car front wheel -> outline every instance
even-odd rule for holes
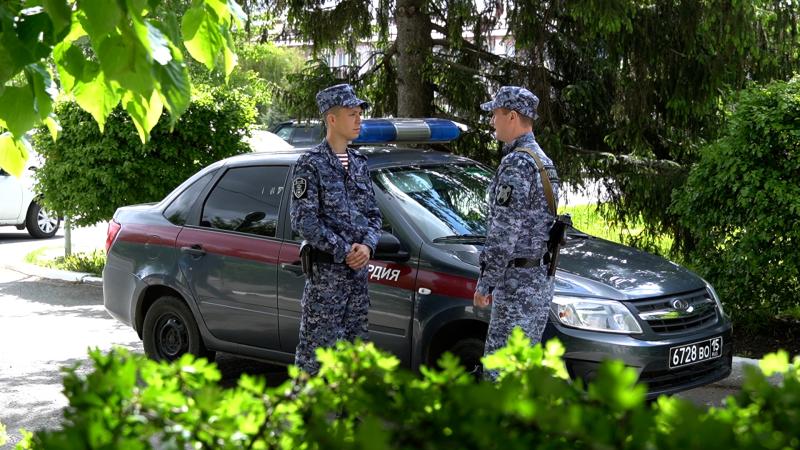
[[[30,235],[35,238],[50,238],[54,236],[58,230],[60,225],[60,220],[57,215],[51,213],[36,202],[32,202],[27,213],[25,225]]]
[[[160,361],[173,361],[187,353],[213,360],[214,352],[207,350],[204,345],[196,322],[190,309],[181,299],[170,296],[165,296],[158,299],[147,312],[143,325],[143,332],[144,350],[148,357]]]

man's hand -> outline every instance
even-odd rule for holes
[[[368,263],[370,256],[371,251],[369,247],[365,245],[357,243],[352,244],[350,253],[347,256],[345,261],[350,268],[354,270],[358,270],[364,267]]]
[[[474,294],[473,301],[474,306],[484,308],[490,305],[492,301],[492,294],[485,295],[485,296],[476,291]]]

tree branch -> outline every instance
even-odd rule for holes
[[[357,79],[358,82],[362,81],[370,76],[379,70],[379,69],[387,64],[389,59],[397,53],[397,46],[396,41],[384,52],[377,52],[373,53],[373,56],[377,55],[382,53],[383,57],[382,56],[381,61],[375,64]],[[359,67],[359,71],[372,57],[370,57],[366,62]]]

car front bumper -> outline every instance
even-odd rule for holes
[[[731,374],[733,347],[730,322],[723,320],[713,326],[678,336],[663,336],[656,340],[645,340],[626,335],[587,331],[562,326],[551,321],[545,332],[544,339],[555,337],[561,341],[567,350],[563,357],[569,374],[573,379],[580,378],[587,382],[594,379],[603,360],[610,359],[618,359],[638,372],[640,382],[646,384],[648,388],[647,398],[651,399],[663,394],[672,394],[709,384],[725,378]],[[670,369],[668,360],[671,348],[713,338],[721,335],[723,343],[721,355],[716,358],[686,366]]]

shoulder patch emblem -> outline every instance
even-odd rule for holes
[[[503,184],[498,187],[496,196],[495,203],[500,206],[506,206],[510,203],[512,195],[513,189],[512,185]]]
[[[306,178],[299,177],[294,179],[293,184],[293,194],[296,199],[301,199],[305,197],[307,193],[307,182]]]

